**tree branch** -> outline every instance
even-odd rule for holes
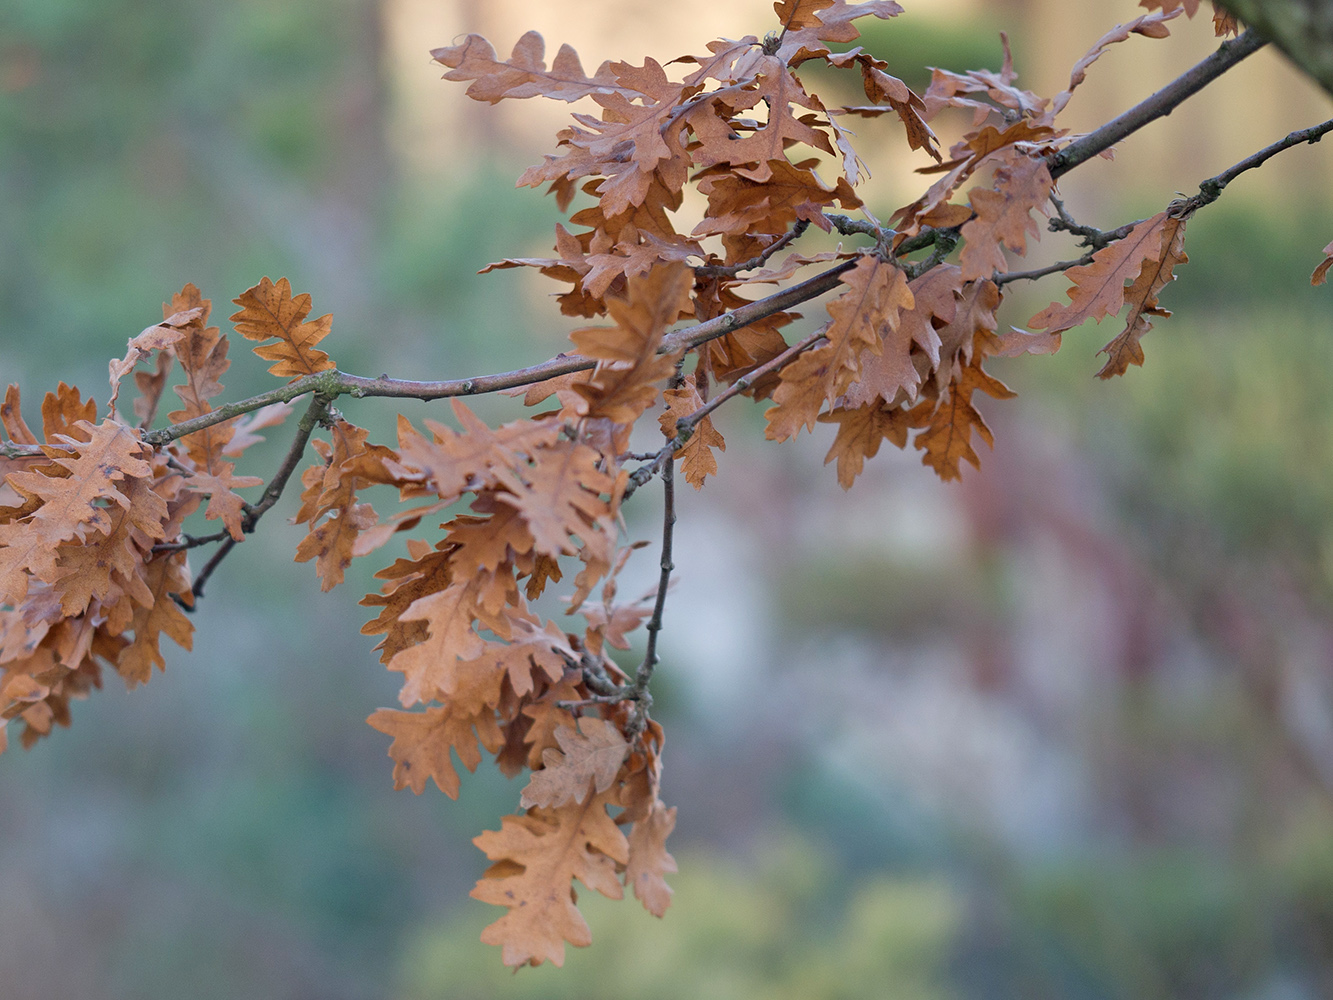
[[[728,266],[706,265],[692,268],[697,277],[734,277],[741,272],[761,267],[775,254],[796,240],[808,229],[809,219],[799,219],[791,229],[758,255],[746,261]]]
[[[1078,259],[1058,262],[1048,266],[1024,272],[1012,272],[995,275],[992,280],[998,285],[1002,286],[1010,282],[1020,280],[1036,280],[1054,273],[1062,272],[1076,266],[1088,265],[1094,258],[1095,250]]]
[[[317,393],[298,423],[297,432],[279,468],[266,488],[259,504],[246,507],[242,520],[242,530],[247,534],[253,532],[259,520],[279,499],[304,452],[315,427],[326,419],[332,400],[322,393]],[[208,561],[196,577],[191,591],[194,603],[203,597],[206,583],[216,569],[237,544],[235,539],[227,535],[224,542]],[[189,610],[193,606],[181,605]]]
[[[656,650],[658,635],[661,629],[666,596],[674,566],[672,559],[673,533],[676,516],[674,505],[674,458],[669,457],[663,469],[662,477],[664,490],[663,539],[661,548],[659,584],[652,615],[646,627],[648,635],[646,651],[632,684],[628,685],[626,696],[635,700],[635,707],[626,729],[626,734],[631,740],[644,730],[652,700],[648,689],[654,669],[659,661]]]
[[[1326,0],[1219,0],[1219,5],[1234,14],[1266,39],[1271,41],[1300,69],[1320,85],[1328,93],[1333,95],[1333,5]]]
[[[1319,125],[1291,132],[1284,138],[1252,154],[1221,173],[1204,181],[1199,186],[1201,192],[1185,200],[1185,212],[1190,213],[1217,200],[1227,185],[1242,173],[1260,166],[1274,155],[1294,146],[1304,143],[1314,144],[1333,129],[1333,119]]]
[[[1050,156],[1047,161],[1052,179],[1057,178],[1156,119],[1170,114],[1177,106],[1264,45],[1266,40],[1256,31],[1250,30],[1236,39],[1225,42],[1213,53],[1174,81],[1128,111],[1080,139],[1076,140]]]

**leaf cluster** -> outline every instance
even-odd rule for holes
[[[401,677],[400,708],[376,710],[367,721],[389,737],[395,786],[459,795],[458,763],[473,771],[488,753],[506,776],[528,775],[518,813],[474,841],[492,862],[472,894],[506,911],[482,933],[510,965],[562,963],[566,944],[589,944],[573,881],[619,899],[627,887],[656,916],[667,910],[674,862],[665,845],[676,815],[660,798],[664,730],[651,716],[650,684],[671,576],[675,462],[695,489],[716,473],[725,442],[712,413],[741,395],[766,404],[766,437],[783,442],[822,422],[837,425],[828,458],[848,489],[884,442],[921,451],[923,463],[948,481],[979,460],[973,438],[993,442],[977,394],[1005,400],[1015,395],[984,367],[990,358],[1053,353],[1064,331],[1129,309],[1125,329],[1106,346],[1105,378],[1144,361],[1141,344],[1181,263],[1186,219],[1218,196],[1230,173],[1153,217],[1104,233],[1067,216],[1055,186],[1097,136],[1071,137],[1059,117],[1104,50],[1135,37],[1166,38],[1169,21],[1199,5],[1166,3],[1110,31],[1073,65],[1066,90],[1048,98],[1021,87],[1008,51],[1001,70],[935,71],[919,95],[857,42],[860,19],[891,20],[903,12],[893,0],[779,0],[769,35],[717,40],[670,63],[605,62],[589,75],[568,45],[546,66],[541,36],[525,34],[505,60],[479,35],[433,52],[446,75],[483,103],[538,97],[595,105],[558,134],[555,151],[518,180],[550,191],[569,222],[556,227],[553,257],[505,259],[486,268],[533,268],[560,284],[559,310],[585,324],[571,332],[572,352],[518,372],[431,383],[341,373],[324,349],[332,317],[310,319],[311,299],[267,278],[238,296],[231,324],[285,385],[253,399],[217,406],[230,341],[208,322],[211,304],[187,285],[111,365],[107,413],[64,384],[43,400],[40,440],[24,421],[18,387],[10,387],[0,417],[8,441],[0,449],[0,750],[8,721],[20,722],[25,747],[69,719],[69,701],[98,686],[107,667],[135,686],[163,665],[160,636],[190,647],[189,611],[224,556],[251,533],[294,476],[300,481],[298,562],[311,561],[325,591],[343,582],[349,565],[403,534],[406,554],[379,570],[380,590],[363,598],[382,665]],[[511,389],[532,414],[492,428],[455,397],[452,423],[399,419],[396,442],[378,444],[331,405],[341,396],[453,397]],[[865,209],[855,187],[868,174],[848,122],[886,116],[923,163],[926,191],[882,222]],[[624,538],[622,504],[656,477],[666,499],[658,588],[637,602],[619,599],[617,578],[638,544]],[[997,316],[1009,282],[1063,271],[1072,282],[1067,302],[1050,304],[1021,329],[1001,333]],[[282,465],[268,480],[236,474],[236,461],[305,394],[311,397]],[[1086,258],[1023,274],[1010,267],[1040,235],[1038,220],[1085,238]],[[865,102],[828,104],[801,79],[806,66],[853,75]],[[811,225],[863,244],[809,255],[792,248]],[[796,306],[832,291],[815,331],[791,337]],[[646,648],[637,670],[623,670],[609,655],[645,624]],[[535,602],[562,584],[567,615],[583,617],[577,628],[542,616]],[[960,139],[944,149],[930,124],[946,113],[965,122]],[[175,367],[181,371],[169,427],[151,429]],[[1254,49],[1235,42],[1207,72],[1220,73]],[[199,509],[221,529],[196,538],[185,523]],[[1333,127],[1264,150],[1234,173]],[[120,412],[122,383],[133,372],[133,418]],[[366,496],[390,493],[399,507],[382,515]],[[188,552],[218,546],[197,574]],[[1128,134],[1117,124],[1095,153]],[[237,491],[265,485],[254,502]],[[1219,35],[1238,27],[1218,14]],[[632,450],[645,432],[656,447]]]

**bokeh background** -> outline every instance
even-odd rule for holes
[[[669,733],[664,796],[678,807],[676,901],[665,921],[583,892],[596,944],[566,964],[509,975],[476,935],[496,914],[465,896],[486,863],[468,840],[517,805],[519,787],[482,767],[457,800],[393,791],[386,739],[362,721],[397,691],[359,630],[372,565],[322,596],[310,566],[292,564],[294,496],[222,567],[197,616],[196,652],[170,651],[168,672],[131,694],[113,685],[75,708],[74,728],[0,759],[0,998],[395,1000],[522,998],[1313,998],[1333,996],[1333,291],[1307,282],[1333,232],[1332,148],[1301,147],[1241,179],[1189,225],[1189,262],[1163,299],[1177,313],[1146,338],[1147,366],[1107,385],[1092,379],[1108,327],[1071,332],[1057,357],[1019,359],[1000,372],[1021,397],[984,407],[998,444],[960,484],[940,485],[912,454],[880,454],[849,494],[822,463],[832,429],[781,447],[764,441],[756,407],[721,411],[728,447],[718,480],[684,496],[657,701]],[[199,284],[225,318],[228,300],[264,275],[285,276],[335,318],[330,351],[351,372],[440,378],[500,370],[553,355],[571,327],[535,273],[473,273],[502,256],[545,255],[557,216],[552,200],[512,184],[567,119],[566,105],[473,105],[427,55],[467,30],[486,33],[503,53],[529,27],[576,46],[586,63],[701,52],[709,38],[770,31],[772,6],[756,0],[542,0],[1,0],[0,5],[0,378],[21,384],[30,408],[62,379],[104,398],[107,363],[186,280]],[[1149,214],[1260,146],[1327,117],[1332,103],[1265,51],[1173,114],[1061,182],[1075,215],[1107,229]],[[904,0],[908,14],[867,30],[867,45],[916,86],[928,65],[998,68],[1006,29],[1023,84],[1047,95],[1061,89],[1071,63],[1133,2]],[[1205,16],[1163,41],[1135,39],[1103,58],[1069,109],[1070,125],[1089,129],[1150,93],[1216,45]],[[868,201],[882,218],[922,189],[888,119],[863,124]],[[1015,293],[1002,318],[1017,325],[1064,290],[1059,276]],[[263,365],[234,344],[229,398],[269,387]],[[644,490],[630,515],[631,536],[654,538],[659,501]],[[368,400],[345,409],[388,440],[394,407]],[[279,430],[242,471],[268,474],[286,443]],[[1047,233],[1032,264],[1077,255],[1066,238]],[[491,420],[514,412],[514,400],[478,404]],[[651,584],[651,556],[626,588]],[[414,420],[440,407],[408,403]]]

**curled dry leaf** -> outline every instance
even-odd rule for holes
[[[1325,258],[1316,268],[1311,277],[1311,286],[1317,286],[1322,285],[1326,282],[1328,270],[1333,266],[1333,243],[1329,243],[1324,249]]]

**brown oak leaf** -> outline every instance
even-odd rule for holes
[[[276,284],[266,277],[232,301],[242,308],[229,318],[238,332],[249,340],[262,341],[277,338],[278,342],[254,347],[253,352],[261,358],[276,362],[268,370],[276,376],[295,378],[334,368],[334,364],[328,354],[314,347],[330,333],[332,317],[328,315],[306,322],[312,303],[310,295],[306,293],[293,297],[290,284],[286,278],[281,278]]]
[[[934,469],[941,479],[947,481],[961,477],[960,462],[966,460],[975,467],[980,467],[980,460],[971,444],[971,434],[974,429],[988,445],[993,445],[993,434],[972,402],[973,393],[978,390],[998,399],[1011,398],[1016,394],[981,368],[981,355],[977,352],[972,364],[964,367],[950,385],[949,391],[931,417],[929,425],[914,439],[914,447],[923,451],[922,462]]]
[[[234,492],[235,489],[262,485],[262,478],[251,476],[233,476],[234,465],[225,462],[219,464],[217,473],[195,472],[188,477],[186,488],[192,492],[210,496],[204,517],[209,520],[221,519],[232,539],[239,542],[244,538],[242,515],[246,504],[243,498]]]
[[[1030,214],[1033,209],[1040,209],[1050,195],[1053,183],[1044,158],[1007,151],[996,170],[993,188],[973,188],[970,195],[971,205],[977,216],[962,226],[961,234],[966,242],[960,254],[963,282],[990,278],[994,273],[1007,271],[1008,265],[1001,244],[1020,256],[1026,255],[1028,234],[1040,239],[1040,231]]]
[[[606,811],[616,790],[609,789],[580,803],[571,802],[562,807],[502,818],[500,831],[485,831],[473,841],[494,863],[470,893],[474,899],[508,908],[509,912],[483,930],[482,942],[501,946],[504,965],[515,967],[525,964],[539,965],[548,960],[558,967],[564,964],[565,942],[581,947],[591,943],[590,930],[576,906],[571,881],[576,878],[611,899],[624,897],[616,868],[629,862],[629,842]]]
[[[706,416],[694,426],[691,437],[675,451],[675,456],[681,463],[681,470],[687,481],[696,489],[701,489],[707,476],[716,474],[718,466],[712,449],[726,450],[725,440],[713,425],[711,416]],[[667,439],[676,437],[676,421],[690,416],[705,404],[695,384],[687,380],[680,388],[668,389],[663,392],[666,409],[659,418],[659,425]]]
[[[1105,316],[1118,314],[1124,306],[1126,282],[1135,280],[1145,267],[1159,260],[1162,250],[1161,234],[1169,216],[1165,211],[1139,223],[1124,239],[1112,243],[1096,253],[1089,264],[1070,268],[1065,274],[1074,283],[1068,292],[1070,303],[1066,305],[1053,303],[1032,318],[1027,325],[1037,329],[1046,329],[1052,334],[1073,328],[1091,318],[1099,321]]]
[[[1101,350],[1108,356],[1107,362],[1097,374],[1099,378],[1106,379],[1125,373],[1129,364],[1142,365],[1144,356],[1140,340],[1153,326],[1147,317],[1170,316],[1169,312],[1158,307],[1158,294],[1167,284],[1175,279],[1174,268],[1188,262],[1188,257],[1183,250],[1186,218],[1168,216],[1161,229],[1161,248],[1156,258],[1145,261],[1141,271],[1125,295],[1131,306],[1125,330]]]
[[[654,800],[647,815],[635,821],[628,836],[629,858],[625,874],[625,882],[647,910],[655,916],[662,917],[669,907],[673,891],[663,877],[678,870],[675,860],[665,847],[666,840],[675,827],[677,807],[668,808],[659,800]]]
[[[578,721],[577,728],[561,727],[554,734],[560,749],[546,749],[543,754],[543,767],[533,772],[530,782],[521,794],[520,803],[524,808],[562,806],[570,802],[582,803],[592,792],[603,793],[613,784],[630,749],[630,745],[615,725],[603,719],[584,717]]]
[[[545,43],[541,35],[533,30],[522,36],[515,45],[509,60],[500,63],[493,47],[484,37],[469,33],[460,44],[432,50],[432,59],[451,69],[442,78],[451,81],[473,81],[466,92],[473,99],[494,104],[506,98],[525,98],[539,96],[571,102],[596,93],[610,93],[618,89],[609,64],[604,62],[593,77],[586,76],[576,52],[568,45],[561,46],[549,71],[544,64]]]
[[[450,706],[439,708],[430,706],[423,712],[380,709],[367,718],[367,724],[394,738],[388,752],[395,762],[393,776],[396,789],[411,787],[415,794],[423,794],[428,780],[434,780],[438,788],[451,799],[458,799],[460,779],[451,759],[451,748],[469,771],[474,772],[481,760],[477,740],[489,751],[496,752],[504,741],[492,711],[470,715],[461,714]]]
[[[1311,286],[1317,286],[1322,285],[1326,282],[1329,269],[1333,266],[1333,241],[1322,250],[1326,258],[1316,267],[1311,277]]]

